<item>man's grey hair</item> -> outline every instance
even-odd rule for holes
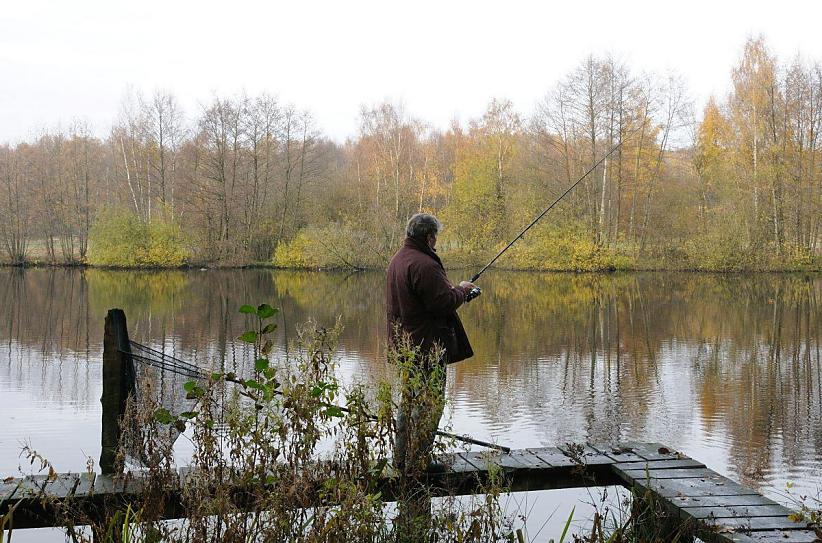
[[[430,234],[437,236],[442,229],[442,226],[438,219],[432,215],[424,213],[415,213],[408,221],[406,228],[406,233],[408,237],[424,239]]]

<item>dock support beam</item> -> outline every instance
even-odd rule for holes
[[[125,314],[121,309],[109,309],[105,319],[102,373],[103,389],[101,398],[102,408],[101,453],[99,465],[103,474],[110,475],[119,471],[116,465],[117,452],[120,440],[122,419],[125,412],[128,397],[135,389],[135,378],[133,364],[129,356],[131,351]]]

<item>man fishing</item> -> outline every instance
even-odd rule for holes
[[[471,298],[475,285],[465,280],[455,287],[449,282],[442,263],[435,250],[438,236],[442,226],[434,216],[418,212],[410,218],[406,227],[406,239],[388,265],[386,295],[389,344],[395,353],[404,346],[414,352],[413,358],[400,370],[404,373],[402,397],[397,418],[394,457],[395,466],[402,472],[407,468],[424,469],[432,451],[435,436],[444,407],[445,366],[473,356],[471,345],[456,311],[464,303]]]

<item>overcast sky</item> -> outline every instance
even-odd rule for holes
[[[401,99],[410,113],[443,128],[454,118],[465,120],[481,114],[491,97],[509,97],[523,114],[531,113],[534,103],[589,54],[613,53],[636,71],[675,71],[684,77],[698,106],[712,93],[722,96],[728,91],[731,67],[737,62],[747,37],[761,33],[781,60],[791,60],[800,52],[808,59],[822,59],[822,1],[796,1],[578,1],[542,2],[420,1],[406,2],[337,0],[326,2],[299,0],[287,2],[141,0],[129,2],[114,0],[0,0],[0,142],[33,138],[40,130],[79,118],[88,121],[99,135],[106,134],[130,85],[147,93],[158,87],[174,92],[190,117],[213,95],[266,92],[313,112],[321,129],[338,141],[357,133],[360,105]]]

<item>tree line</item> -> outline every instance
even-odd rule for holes
[[[504,265],[533,269],[599,269],[653,267],[716,269],[819,267],[822,182],[818,136],[822,123],[822,65],[800,59],[780,64],[762,38],[749,39],[731,75],[732,87],[726,98],[711,98],[698,116],[683,80],[677,76],[641,73],[610,56],[587,58],[548,91],[529,116],[522,115],[508,99],[492,99],[482,116],[440,130],[409,114],[401,103],[388,102],[361,108],[358,134],[339,144],[324,135],[311,113],[267,95],[214,97],[193,117],[187,116],[171,92],[129,96],[107,138],[95,137],[84,123],[44,134],[31,142],[0,146],[0,239],[6,261],[17,264],[32,261],[133,266],[266,263],[289,267],[382,267],[402,239],[405,220],[416,211],[434,212],[444,220],[440,251],[455,265],[481,262],[616,145],[620,147],[514,250]]]

